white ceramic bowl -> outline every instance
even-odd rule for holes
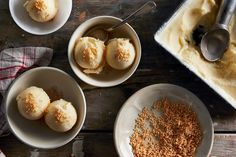
[[[121,21],[121,19],[111,16],[100,16],[92,18],[86,21],[78,27],[72,35],[72,36],[69,42],[68,51],[68,57],[70,65],[75,74],[82,80],[87,83],[94,86],[103,87],[108,87],[117,85],[122,83],[128,79],[135,71],[137,68],[140,61],[141,55],[141,44],[138,36],[134,29],[128,24],[125,24],[117,29],[116,32],[120,32],[116,37],[121,37],[130,38],[134,45],[136,50],[136,57],[134,62],[131,67],[125,70],[115,70],[111,68],[109,68],[105,70],[100,74],[85,74],[82,70],[76,63],[73,56],[73,52],[76,41],[76,40],[84,35],[86,31],[95,26],[98,25],[108,24],[113,25]],[[110,67],[107,64],[105,68]]]
[[[192,109],[196,112],[203,132],[203,139],[200,145],[197,150],[196,157],[205,157],[209,156],[213,143],[214,134],[212,121],[209,113],[205,106],[194,94],[187,90],[181,87],[175,85],[167,84],[155,84],[157,85],[152,85],[144,88],[138,91],[129,98],[124,104],[119,112],[115,123],[114,130],[114,140],[117,152],[122,157],[133,157],[132,149],[130,145],[130,137],[133,132],[133,129],[135,124],[135,120],[138,116],[138,115],[142,110],[144,106],[149,107],[157,100],[164,98],[166,98],[172,101],[180,101],[190,105]]]
[[[37,35],[44,35],[49,34],[56,31],[62,27],[65,24],[69,17],[72,9],[72,0],[58,0],[59,7],[58,12],[53,20],[45,23],[35,22],[28,14],[26,10],[23,5],[27,1],[25,0],[9,0],[9,6],[11,15],[17,25],[24,30],[29,33]]]
[[[83,125],[85,119],[86,113],[86,103],[85,98],[83,92],[80,87],[74,79],[66,73],[58,69],[49,67],[40,67],[28,71],[19,76],[12,84],[9,89],[5,99],[5,107],[6,117],[11,130],[21,141],[33,147],[40,148],[44,149],[55,148],[59,147],[71,141],[79,132]],[[70,131],[63,133],[59,133],[52,130],[46,125],[43,119],[33,121],[23,118],[18,111],[16,97],[19,93],[30,86],[35,86],[40,87],[44,89],[48,89],[53,88],[63,95],[63,99],[72,102],[77,112],[78,118],[76,123],[74,127]]]

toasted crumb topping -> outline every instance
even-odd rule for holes
[[[132,147],[133,153],[135,157],[193,157],[197,148],[202,140],[202,133],[199,122],[197,118],[196,113],[191,110],[187,105],[180,103],[170,103],[167,99],[163,99],[154,103],[150,109],[145,107],[139,115],[135,122],[135,126],[132,134],[130,138],[130,144]],[[160,115],[156,114],[161,111]]]
[[[119,42],[118,44],[117,53],[116,51],[116,56],[115,56],[119,62],[123,62],[122,61],[128,62],[130,56],[130,52],[129,54],[128,50],[124,49],[124,43],[123,42]]]
[[[66,121],[67,119],[67,118],[64,112],[59,109],[57,109],[55,113],[55,118],[57,123],[62,123]]]
[[[126,61],[124,62],[128,62],[130,56],[129,52],[125,51],[127,50],[122,49],[118,49],[116,54],[116,58],[117,58],[119,62]]]
[[[87,49],[86,47],[82,53],[83,53],[83,57],[82,55],[84,61],[88,62],[89,64],[94,66],[94,65],[98,64],[94,61],[97,59],[97,51],[95,47],[88,47]]]
[[[35,8],[40,11],[47,9],[47,7],[44,2],[43,0],[36,0],[35,4],[34,5]]]
[[[30,93],[25,97],[24,101],[25,103],[25,107],[26,113],[29,113],[36,112],[37,103],[35,102],[34,97],[32,93]]]

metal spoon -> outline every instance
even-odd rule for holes
[[[220,9],[217,16],[216,22],[213,28],[209,32],[205,33],[205,34],[202,39],[200,45],[201,51],[204,57],[209,61],[216,61],[220,59],[223,55],[227,49],[229,44],[230,39],[230,35],[228,30],[228,26],[236,8],[236,0],[222,0]]]
[[[106,41],[108,40],[109,34],[111,32],[122,25],[134,19],[140,15],[146,14],[147,13],[151,11],[155,8],[156,8],[156,3],[153,1],[148,1],[138,9],[131,14],[127,17],[125,19],[109,28],[104,28],[104,26],[99,25],[92,28],[86,32],[84,36],[87,36],[96,38],[101,40],[105,42]]]

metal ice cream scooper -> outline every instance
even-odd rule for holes
[[[214,25],[210,31],[204,34],[201,41],[200,46],[201,51],[206,60],[211,61],[216,61],[220,59],[223,55],[227,49],[230,41],[230,34],[228,30],[228,27],[232,17],[234,15],[236,8],[236,0],[222,0],[221,4],[217,17],[215,25]]]

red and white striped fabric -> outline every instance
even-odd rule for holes
[[[53,50],[49,48],[41,47],[23,47],[19,48],[12,48],[6,49],[0,52],[0,92],[3,97],[5,96],[5,93],[8,87],[15,78],[25,71],[26,71],[35,67],[42,66],[47,66],[50,64],[53,54]],[[0,136],[7,131],[7,127],[6,122],[4,118],[3,107],[3,103],[1,103],[0,112]]]

